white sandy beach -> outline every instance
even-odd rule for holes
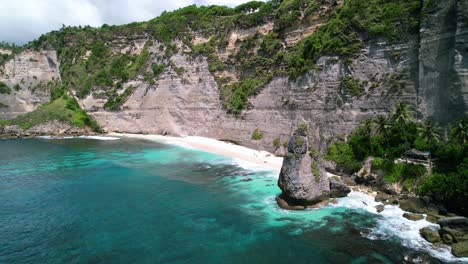
[[[175,137],[156,135],[129,134],[125,133],[110,133],[106,135],[117,137],[135,138],[154,141],[171,144],[175,144],[186,147],[200,150],[228,157],[260,166],[279,172],[282,166],[283,158],[277,157],[270,153],[265,151],[258,151],[241,146],[209,138],[192,136],[182,137]]]

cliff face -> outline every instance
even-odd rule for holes
[[[372,44],[364,50],[360,56],[349,65],[334,57],[323,57],[319,61],[320,70],[315,70],[295,81],[291,81],[286,77],[275,78],[256,96],[251,99],[251,106],[239,116],[228,114],[222,107],[218,86],[213,76],[209,71],[206,59],[202,57],[192,58],[179,53],[169,59],[178,67],[182,67],[186,70],[180,75],[171,69],[165,72],[154,85],[140,81],[132,81],[125,84],[123,89],[130,85],[136,88],[123,106],[123,111],[106,111],[103,107],[106,99],[96,99],[92,94],[80,101],[85,109],[107,130],[134,133],[167,133],[175,135],[197,135],[232,141],[251,147],[260,147],[272,151],[274,138],[280,138],[281,142],[287,142],[294,128],[300,123],[309,123],[317,142],[326,142],[336,135],[346,134],[362,120],[390,110],[397,99],[416,103],[416,94],[413,84],[405,85],[402,91],[390,91],[390,86],[406,77],[399,77],[407,66],[407,61],[394,62],[389,53],[397,47],[403,54],[407,53],[408,46],[382,46],[378,44]],[[348,94],[342,86],[342,77],[348,73],[361,82],[368,82],[364,95],[358,98]],[[255,129],[259,129],[265,135],[259,140],[252,140],[251,135]],[[372,84],[379,82],[378,86],[372,88]]]
[[[232,64],[233,58],[239,54],[243,44],[250,39],[264,37],[273,31],[275,26],[270,21],[248,29],[232,29],[227,33],[225,46],[213,52],[222,64],[227,66],[224,70],[213,73],[210,54],[194,54],[194,45],[209,43],[210,38],[202,34],[196,34],[190,45],[179,39],[172,40],[173,52],[168,52],[169,46],[146,34],[137,34],[130,37],[116,36],[106,44],[112,54],[128,54],[132,56],[140,56],[147,52],[148,59],[141,69],[150,73],[155,64],[165,65],[160,74],[150,80],[143,74],[136,74],[116,85],[114,98],[120,96],[122,103],[118,109],[109,110],[110,88],[100,85],[93,85],[90,93],[78,100],[81,107],[94,117],[104,130],[134,133],[166,133],[176,135],[197,135],[232,141],[251,147],[274,151],[273,141],[279,138],[281,143],[287,142],[295,127],[301,123],[308,123],[316,146],[322,149],[336,136],[345,135],[366,118],[388,113],[397,101],[405,101],[414,105],[423,118],[429,117],[442,124],[446,124],[466,114],[468,101],[467,39],[466,0],[439,1],[425,10],[428,14],[422,16],[419,35],[414,33],[403,44],[392,44],[380,38],[368,40],[357,55],[350,58],[323,56],[303,75],[296,80],[280,74],[274,75],[263,88],[248,98],[248,106],[237,115],[228,113],[223,106],[223,90],[220,80],[228,79],[232,82],[247,74]],[[64,73],[59,71],[59,64],[55,51],[35,51],[25,50],[1,68],[0,80],[11,86],[19,84],[21,88],[9,95],[0,95],[0,102],[9,106],[1,109],[0,119],[7,119],[32,109],[48,100],[49,89],[33,89],[42,83],[59,80]],[[325,5],[307,18],[285,30],[283,45],[292,45],[301,39],[314,33],[327,19],[334,7],[334,1],[326,1]],[[73,68],[79,58],[85,64],[92,59],[94,50],[88,50],[71,62]],[[69,89],[78,96],[83,85],[72,84]],[[262,139],[252,140],[252,133],[257,129],[263,133]]]
[[[50,98],[50,92],[48,86],[49,82],[60,81],[59,65],[56,50],[43,50],[39,51],[29,50],[24,50],[0,67],[0,81],[12,88],[10,93],[0,94],[0,119],[10,119],[22,114],[32,111],[42,104],[49,102]],[[6,50],[0,50],[0,53],[10,53]]]
[[[468,114],[468,8],[468,1],[446,0],[431,4],[430,1],[425,1],[426,5],[424,9],[421,22],[420,39],[419,83],[420,109],[423,114],[444,125],[454,121]]]

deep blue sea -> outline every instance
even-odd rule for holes
[[[386,209],[387,213],[382,215],[376,214],[373,208],[366,209],[363,201],[372,206],[372,199],[354,192],[350,198],[340,199],[340,204],[316,210],[292,212],[279,209],[273,198],[281,192],[276,184],[277,176],[274,172],[247,166],[229,158],[177,146],[133,139],[101,140],[76,138],[72,139],[38,139],[0,140],[0,263],[256,263],[406,263],[405,259],[418,259],[432,263],[443,263],[450,260],[448,251],[438,252],[424,249],[430,245],[417,237],[395,208]],[[252,181],[241,181],[248,176]]]

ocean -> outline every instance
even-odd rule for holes
[[[431,224],[424,220],[413,222],[401,217],[401,209],[390,205],[381,215],[375,212],[375,203],[369,195],[353,192],[337,204],[318,209],[297,212],[282,210],[275,204],[275,196],[280,193],[277,183],[278,173],[229,158],[179,146],[135,139],[94,137],[90,138],[0,140],[0,263],[263,263],[407,263],[411,260],[427,263],[458,262],[447,249],[435,249],[418,235],[418,229]]]

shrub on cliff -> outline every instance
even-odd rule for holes
[[[4,83],[2,82],[0,82],[0,94],[10,94],[12,90],[11,89],[11,88]]]
[[[263,132],[261,132],[258,128],[254,130],[252,134],[251,139],[255,140],[259,140],[263,139],[264,135],[263,136]]]

